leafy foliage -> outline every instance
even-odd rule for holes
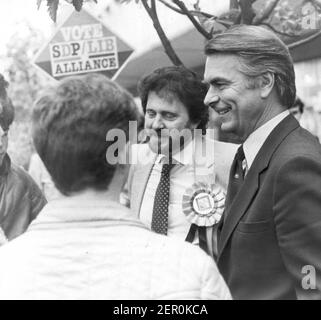
[[[33,148],[31,133],[31,116],[32,106],[41,90],[45,88],[49,80],[40,72],[36,68],[32,63],[32,59],[43,43],[44,39],[40,32],[36,31],[28,23],[23,23],[15,34],[11,37],[10,41],[7,45],[6,55],[2,59],[6,64],[5,72],[7,80],[9,81],[9,89],[8,93],[15,108],[15,119],[9,131],[9,153],[14,162],[27,168]]]
[[[74,6],[74,7],[77,11],[81,11],[83,3],[83,0],[73,0],[72,2]]]
[[[43,1],[46,1],[47,3],[48,11],[51,18],[54,22],[56,22],[59,0],[37,0],[37,3],[38,9]],[[65,1],[73,5],[76,11],[81,11],[83,4],[86,0],[66,0]],[[93,1],[97,4],[97,0],[87,0],[88,1]]]
[[[155,1],[161,3],[177,13],[185,15],[192,23],[198,32],[200,32],[206,39],[210,39],[214,33],[222,32],[224,29],[236,24],[265,25],[271,29],[285,40],[288,38],[300,36],[310,31],[303,22],[311,12],[302,10],[303,6],[310,5],[314,11],[318,20],[316,29],[321,28],[321,0],[230,0],[230,11],[229,11],[218,17],[206,12],[202,12],[199,6],[199,0],[194,0],[194,4],[189,3],[187,8],[185,1],[179,0],[114,0],[114,3],[123,4],[132,2],[141,3],[150,17],[167,54],[173,64],[180,65],[182,64],[161,26],[156,10]],[[55,22],[59,0],[47,0],[47,3],[51,17]],[[81,10],[84,0],[65,0],[74,6],[77,11]],[[37,0],[39,5],[42,0]],[[97,0],[88,0],[97,2]]]
[[[47,0],[48,11],[51,18],[54,22],[56,21],[57,13],[58,8],[59,0]]]

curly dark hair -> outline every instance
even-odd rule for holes
[[[8,83],[4,78],[2,74],[0,74],[0,125],[4,131],[7,131],[12,123],[14,119],[14,108],[10,99],[7,94]]]
[[[203,103],[207,92],[207,87],[195,73],[185,67],[179,66],[171,66],[156,69],[150,74],[141,79],[138,85],[138,90],[141,100],[143,110],[145,114],[149,93],[154,92],[162,97],[171,101],[173,97],[178,99],[186,108],[191,122],[200,124],[196,127],[205,131],[206,129],[209,117],[209,112],[208,107]]]

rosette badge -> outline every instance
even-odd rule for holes
[[[190,188],[186,189],[184,194],[182,203],[183,211],[187,218],[190,223],[200,226],[208,227],[218,223],[224,211],[225,197],[225,193],[220,187],[215,184],[208,184],[204,182],[195,182]]]

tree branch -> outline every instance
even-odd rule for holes
[[[183,66],[183,64],[175,52],[162,27],[157,16],[156,8],[156,4],[154,2],[154,7],[152,2],[153,7],[149,7],[147,3],[147,0],[141,0],[142,3],[146,11],[152,20],[153,22],[154,27],[160,39],[166,53],[174,65],[179,66]]]
[[[314,7],[319,8],[317,9],[321,9],[321,2],[317,0],[310,0],[310,1]]]
[[[269,17],[279,2],[281,0],[273,0],[275,1],[271,2],[260,16],[256,16],[253,20],[253,25],[258,25],[262,23],[263,21]]]
[[[155,0],[151,0],[151,9],[153,13],[157,16],[156,5]]]
[[[241,9],[241,23],[249,25],[253,23],[252,22],[255,16],[255,13],[253,8],[252,5],[254,1],[252,0],[239,0],[239,4]]]
[[[230,0],[230,7],[229,5],[230,9],[239,9],[239,4],[237,0]]]
[[[201,15],[205,17],[206,18],[216,18],[215,16],[205,12],[198,10],[189,10],[189,12],[193,15],[197,16]],[[185,15],[186,15],[183,11],[170,4],[164,0],[157,0],[172,10],[180,14]]]
[[[261,23],[261,25],[264,25],[268,27],[275,33],[283,36],[292,37],[296,37],[299,35],[293,34],[289,34],[278,30],[268,23]]]
[[[319,30],[319,31],[310,36],[306,38],[290,44],[288,46],[289,50],[290,49],[294,48],[308,42],[320,36],[321,36],[321,30]]]
[[[190,20],[194,26],[206,39],[210,40],[212,37],[212,35],[206,31],[194,17],[189,11],[183,2],[179,0],[172,0],[185,14]]]

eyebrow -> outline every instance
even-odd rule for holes
[[[162,111],[161,113],[162,115],[167,114],[177,115],[177,113],[172,111]]]
[[[203,83],[208,84],[210,84],[218,82],[231,83],[231,81],[225,78],[219,77],[214,77],[209,79],[205,79],[204,78]]]
[[[166,114],[171,113],[169,114],[177,115],[177,113],[169,110],[165,111],[167,110],[163,110],[160,112],[162,115]],[[147,106],[146,111],[150,110],[151,111],[158,112],[156,111],[150,107],[148,108]]]

